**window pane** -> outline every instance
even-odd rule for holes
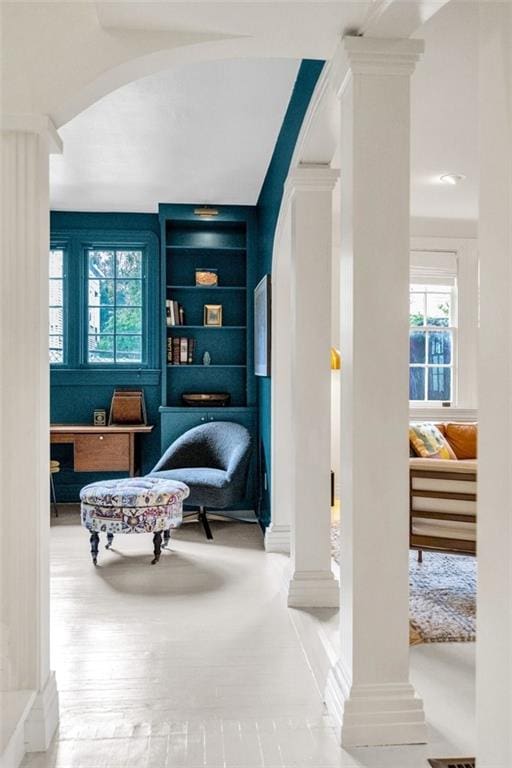
[[[63,308],[51,308],[49,311],[49,330],[50,334],[56,334],[63,335]]]
[[[49,276],[59,278],[63,276],[63,251],[60,249],[50,249],[49,270]]]
[[[114,335],[95,335],[88,338],[88,362],[114,362]]]
[[[422,331],[410,331],[410,363],[426,363],[426,332]]]
[[[133,306],[142,306],[142,280],[118,280],[116,283],[116,302],[118,305]]]
[[[451,333],[447,332],[430,332],[428,340],[428,363],[436,365],[451,364],[452,356],[452,342]]]
[[[428,399],[430,400],[451,401],[451,368],[445,368],[435,367],[433,368],[429,368],[428,383]]]
[[[411,291],[410,296],[410,325],[415,326],[420,326],[425,324],[425,295],[422,293],[416,293]]]
[[[119,335],[116,338],[116,362],[140,362],[142,354],[142,340],[140,335],[125,336]]]
[[[449,327],[450,321],[450,309],[451,299],[450,294],[446,293],[440,294],[431,294],[427,294],[427,324],[429,325]]]
[[[142,334],[142,312],[140,308],[124,308],[116,310],[116,333]]]
[[[114,280],[98,280],[89,278],[88,285],[89,306],[97,306],[101,304],[106,305],[114,305]]]
[[[89,253],[89,262],[88,273],[90,278],[101,278],[114,277],[114,251],[91,250]]]
[[[49,302],[50,306],[63,306],[63,281],[59,279],[50,279],[49,284]]]
[[[57,336],[53,335],[49,337],[49,357],[50,363],[62,363],[64,358],[63,357],[63,335]]]
[[[113,334],[115,330],[114,325],[114,310],[106,307],[90,307],[88,313],[88,331],[89,335],[104,334]]]
[[[116,276],[120,278],[124,277],[139,278],[142,276],[142,251],[116,251]]]
[[[425,400],[425,369],[422,367],[410,367],[409,400]]]

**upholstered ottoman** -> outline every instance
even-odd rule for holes
[[[112,479],[86,485],[80,492],[82,525],[90,531],[91,556],[95,566],[97,562],[100,532],[105,532],[107,536],[106,548],[110,549],[115,534],[153,533],[154,557],[152,564],[157,563],[161,555],[162,533],[165,545],[170,537],[170,530],[181,525],[183,501],[189,494],[189,487],[181,482],[152,477]]]

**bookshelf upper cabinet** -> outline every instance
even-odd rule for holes
[[[256,270],[256,238],[254,209],[250,207],[214,206],[216,214],[206,217],[197,213],[199,206],[160,204],[159,209],[162,250],[162,407],[183,407],[182,394],[229,393],[231,408],[254,407],[256,398],[253,364],[253,294]]]

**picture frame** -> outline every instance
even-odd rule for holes
[[[102,409],[94,409],[93,414],[93,422],[94,426],[107,426],[107,413],[106,409],[100,408]]]
[[[206,304],[204,306],[204,326],[213,326],[218,327],[222,326],[222,305]]]
[[[267,377],[271,376],[271,277],[268,273],[260,281],[254,290],[254,372],[256,376]]]

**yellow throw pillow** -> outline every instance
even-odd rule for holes
[[[433,424],[429,423],[419,423],[415,424],[411,424],[409,430],[409,438],[412,446],[417,455],[423,458],[444,459],[450,459],[454,460],[457,458],[453,450],[448,442],[437,427]]]

